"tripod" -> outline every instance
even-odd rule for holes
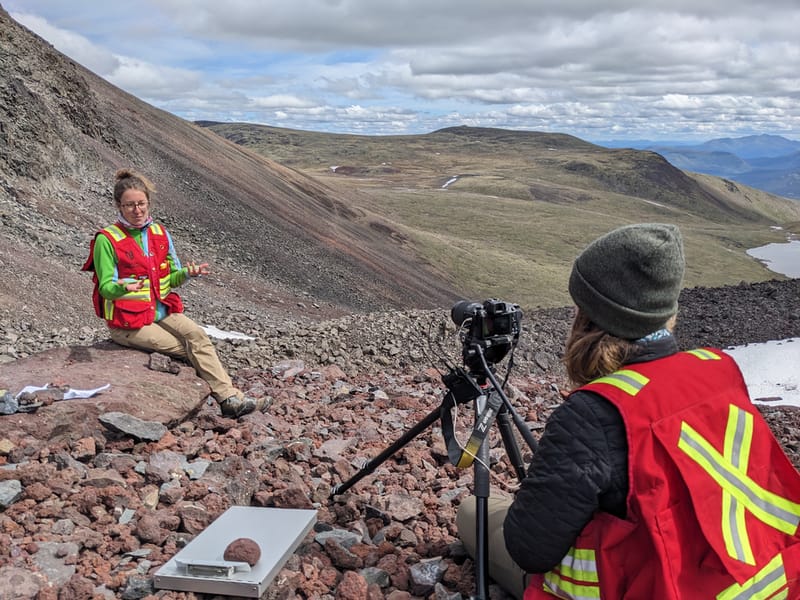
[[[451,435],[445,434],[451,462],[460,466],[474,465],[473,493],[476,498],[476,598],[483,600],[488,599],[488,500],[490,492],[488,430],[496,418],[505,450],[520,482],[525,477],[525,467],[521,452],[513,433],[512,421],[532,451],[536,451],[537,443],[530,430],[508,399],[486,360],[480,344],[474,344],[473,349],[482,367],[477,373],[470,373],[460,368],[453,368],[441,378],[448,390],[440,406],[432,411],[376,457],[366,462],[361,469],[348,480],[332,488],[331,497],[343,493],[374,470],[438,419],[442,419],[443,431],[450,430]],[[465,450],[461,452],[452,436],[452,425],[450,411],[455,405],[474,401],[475,413],[475,428]]]

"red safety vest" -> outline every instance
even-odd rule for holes
[[[118,279],[145,279],[142,289],[135,292],[127,292],[118,299],[110,300],[102,297],[99,292],[99,283],[95,272],[93,279],[94,285],[93,300],[96,314],[107,321],[109,327],[128,329],[137,329],[154,322],[156,311],[156,301],[160,301],[166,306],[168,314],[183,312],[182,302],[177,293],[171,291],[170,281],[169,240],[165,229],[157,223],[149,224],[147,232],[148,252],[145,252],[122,224],[118,223],[98,232],[91,243],[89,257],[81,270],[94,271],[93,257],[94,247],[97,235],[104,235],[111,243],[116,254]]]
[[[800,599],[800,477],[756,408],[751,404],[741,373],[732,358],[716,349],[697,349],[650,362],[632,365],[588,384],[582,388],[599,394],[616,405],[625,423],[628,442],[629,488],[626,519],[597,512],[558,567],[543,575],[534,575],[525,593],[525,600],[579,599],[638,600],[691,600]]]

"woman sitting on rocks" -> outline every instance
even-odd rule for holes
[[[250,398],[234,387],[230,377],[222,365],[211,341],[203,329],[184,314],[181,298],[174,290],[191,278],[209,274],[208,264],[191,262],[183,268],[173,246],[172,238],[164,226],[154,221],[150,214],[154,186],[146,177],[131,169],[119,169],[115,175],[114,200],[120,215],[116,223],[99,231],[92,242],[88,259],[82,269],[95,272],[93,299],[96,313],[107,322],[112,340],[121,345],[148,351],[153,351],[188,360],[199,376],[210,385],[212,396],[219,402],[223,416],[236,417],[267,408],[267,400]]]

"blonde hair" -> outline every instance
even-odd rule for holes
[[[155,186],[148,178],[131,168],[121,168],[115,172],[114,199],[118,206],[122,196],[127,190],[132,189],[140,191],[144,193],[149,201],[151,200],[151,194],[155,193]]]

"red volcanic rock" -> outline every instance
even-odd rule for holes
[[[336,600],[359,600],[367,597],[368,588],[368,584],[364,577],[355,571],[346,571],[343,575],[342,579],[337,588],[335,596]]]
[[[260,548],[256,542],[249,538],[238,538],[229,544],[226,548],[224,554],[224,559],[230,561],[247,562],[252,568],[260,558],[261,553]]]

